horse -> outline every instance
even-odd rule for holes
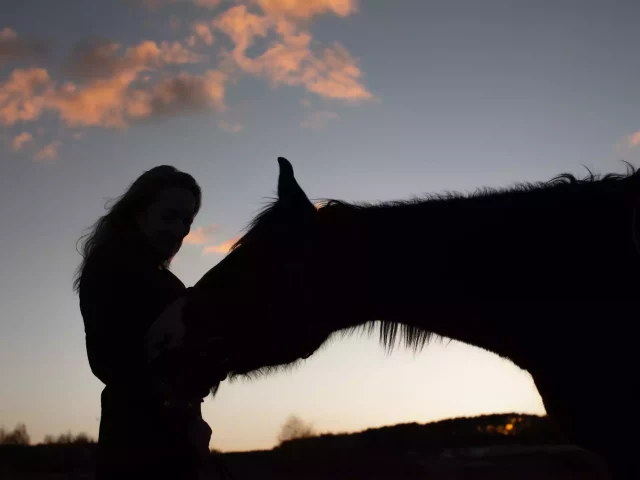
[[[228,369],[230,378],[261,375],[300,364],[336,334],[350,334],[357,330],[379,331],[382,344],[391,351],[399,342],[418,351],[435,338],[451,338],[497,354],[531,374],[550,418],[559,426],[569,441],[603,456],[614,479],[640,478],[632,457],[633,444],[625,438],[638,432],[640,422],[633,412],[640,398],[640,381],[635,369],[637,338],[631,333],[640,283],[637,208],[640,191],[640,175],[631,165],[625,174],[592,175],[582,179],[566,173],[547,181],[521,184],[501,189],[479,189],[471,194],[445,193],[398,201],[356,204],[329,198],[314,206],[296,180],[291,162],[280,156],[277,197],[257,215],[226,257],[197,282],[185,314],[199,328],[197,338],[226,338],[229,350]]]

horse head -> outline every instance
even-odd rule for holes
[[[281,367],[309,357],[328,339],[331,329],[323,315],[321,298],[322,278],[315,253],[318,249],[318,211],[295,179],[293,168],[290,162],[282,157],[278,159],[280,170],[277,189],[277,199],[262,210],[250,224],[244,236],[239,239],[225,258],[205,275],[193,288],[190,303],[186,311],[187,317],[199,327],[194,329],[200,339],[220,338],[226,341],[229,353],[228,366],[230,376],[244,375]]]

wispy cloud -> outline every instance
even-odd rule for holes
[[[20,151],[26,144],[32,142],[33,138],[32,134],[28,132],[22,132],[14,137],[12,141],[12,149],[15,151]]]
[[[220,128],[224,129],[226,131],[233,133],[239,133],[243,131],[244,130],[244,126],[242,123],[238,122],[228,122],[224,120],[220,120],[219,124]]]
[[[358,11],[356,0],[315,0],[311,1],[307,0],[252,0],[252,3],[258,4],[266,14],[277,17],[285,17],[297,19],[309,19],[314,16],[331,13],[341,17],[345,17]]]
[[[307,91],[326,98],[341,100],[352,103],[374,99],[373,95],[361,82],[362,73],[357,60],[338,42],[317,53],[311,47],[313,38],[309,31],[303,29],[297,21],[301,19],[308,20],[315,15],[330,13],[346,16],[356,11],[355,3],[351,1],[322,1],[318,2],[273,0],[257,0],[250,2],[261,6],[262,14],[252,13],[244,3],[228,9],[213,20],[213,26],[225,34],[235,44],[230,52],[223,52],[227,66],[233,66],[245,73],[266,78],[273,87],[284,85],[305,87]],[[246,51],[260,39],[266,38],[269,33],[274,33],[277,37],[262,54],[256,57],[249,57]]]
[[[57,160],[58,156],[59,149],[62,144],[59,140],[54,140],[45,146],[34,155],[34,160],[40,162]]]
[[[212,224],[212,225],[196,227],[196,228],[191,230],[189,234],[185,237],[183,243],[190,245],[203,245],[209,243],[213,234],[217,230],[217,226]]]
[[[334,112],[324,111],[320,111],[318,112],[314,112],[312,113],[300,123],[300,126],[304,128],[320,129],[323,128],[332,120],[339,118],[338,114]]]
[[[628,143],[631,148],[634,148],[640,146],[640,131],[638,131],[628,136]]]
[[[45,44],[39,40],[23,38],[19,37],[16,31],[9,27],[5,27],[0,32],[0,62],[4,60],[15,60],[42,56],[46,54],[48,50]]]
[[[192,29],[195,35],[206,45],[211,46],[214,42],[214,38],[209,25],[204,22],[200,21],[196,22],[192,25]]]
[[[143,72],[152,71],[167,65],[180,65],[200,62],[203,57],[188,50],[179,43],[145,41],[120,53],[122,46],[113,42],[101,42],[83,45],[75,50],[66,69],[73,75],[80,79],[79,83],[68,81],[59,86],[52,80],[47,70],[39,68],[15,69],[6,82],[0,84],[0,123],[9,126],[16,123],[37,120],[46,109],[58,114],[62,121],[69,126],[98,126],[108,128],[125,128],[130,122],[163,115],[174,115],[209,109],[220,111],[225,110],[224,100],[226,75],[212,68],[199,76],[183,72],[175,75],[163,75],[156,83],[146,82],[141,86],[134,85]]]
[[[123,50],[122,45],[116,42],[92,39],[88,39],[80,42],[76,45],[67,63],[66,69],[70,74],[83,80],[91,80],[101,78],[111,78],[123,73],[138,74],[144,71],[156,70],[169,65],[179,65],[203,63],[209,59],[206,55],[198,54],[188,49],[179,42],[157,42],[148,40]]]
[[[47,71],[41,68],[19,69],[14,69],[6,81],[0,84],[0,125],[10,126],[20,122],[26,122],[35,120],[39,118],[45,106],[45,98],[52,86],[52,82]]]
[[[227,254],[238,239],[239,238],[235,238],[216,245],[210,245],[203,248],[202,253],[204,255],[217,254],[222,255]]]
[[[119,129],[157,117],[183,115],[207,111],[221,115],[216,121],[220,128],[233,133],[242,131],[245,122],[232,114],[240,107],[226,104],[227,90],[242,76],[261,78],[272,88],[287,86],[297,87],[325,99],[354,104],[376,99],[365,85],[358,59],[338,42],[323,46],[311,33],[312,20],[324,15],[345,18],[358,12],[356,0],[237,0],[223,2],[219,0],[121,0],[127,3],[151,9],[189,4],[196,9],[207,9],[211,18],[188,22],[171,11],[167,12],[167,33],[190,29],[182,40],[146,40],[129,45],[114,40],[90,39],[77,42],[62,65],[39,67],[20,65],[0,76],[0,126],[9,127],[36,122],[47,114],[69,128],[92,127]],[[45,45],[41,42],[24,37],[9,26],[0,29],[0,60],[21,60],[46,53]],[[338,116],[328,111],[312,113],[301,124],[304,128],[320,128]],[[52,143],[39,152],[44,160],[57,156],[59,145]],[[311,99],[306,98],[300,102],[305,106],[311,106]]]

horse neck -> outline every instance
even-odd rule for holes
[[[325,281],[339,284],[333,291],[349,291],[348,295],[335,295],[334,311],[345,310],[352,313],[337,319],[336,329],[352,327],[360,323],[377,320],[406,325],[411,328],[458,340],[508,357],[522,365],[527,359],[516,357],[535,348],[549,322],[557,321],[557,317],[546,313],[557,308],[554,303],[569,298],[573,292],[565,288],[560,299],[559,293],[541,294],[541,288],[554,281],[547,267],[563,264],[577,277],[585,272],[582,252],[593,255],[595,245],[604,241],[593,232],[614,229],[611,211],[596,221],[592,231],[585,231],[584,225],[593,223],[594,210],[574,208],[572,202],[552,205],[544,201],[544,192],[520,192],[512,195],[500,194],[478,197],[361,207],[343,204],[330,205],[320,210],[323,232]],[[578,261],[573,265],[567,265],[567,252],[572,252]]]

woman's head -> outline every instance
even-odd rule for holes
[[[179,249],[185,236],[189,233],[190,226],[201,205],[201,189],[193,177],[170,166],[158,166],[145,172],[135,180],[123,195],[119,197],[101,218],[92,226],[87,234],[83,236],[84,240],[81,251],[83,260],[77,271],[73,289],[78,289],[83,270],[87,260],[97,247],[113,245],[114,246],[126,244],[133,238],[141,238],[150,251],[158,260],[159,264],[167,265]]]

